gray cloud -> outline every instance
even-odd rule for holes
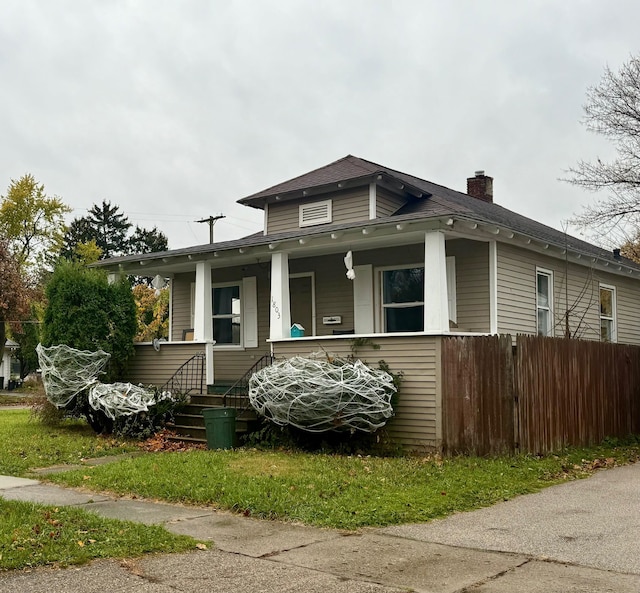
[[[261,228],[261,213],[235,204],[237,199],[351,153],[461,190],[476,168],[495,176],[496,202],[556,227],[594,197],[556,180],[578,159],[610,155],[610,146],[579,126],[586,87],[597,83],[606,63],[615,69],[636,50],[640,4],[625,0],[610,4],[594,1],[562,3],[545,0],[529,2],[459,0],[454,2],[400,0],[393,3],[331,0],[320,3],[293,1],[212,3],[203,0],[165,1],[84,1],[6,0],[0,6],[0,192],[27,170],[75,209],[75,217],[103,198],[120,205],[133,221],[145,226],[156,224],[167,233],[172,248],[208,241],[208,228],[192,221],[222,211],[228,218],[216,225],[216,239],[231,239]]]

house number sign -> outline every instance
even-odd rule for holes
[[[277,319],[280,319],[281,317],[280,309],[275,299],[275,298],[272,297],[272,301],[271,305],[277,317]]]

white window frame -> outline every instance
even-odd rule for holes
[[[376,297],[376,333],[388,333],[385,331],[384,316],[385,310],[383,290],[384,290],[383,276],[384,272],[408,269],[419,268],[425,269],[424,262],[419,263],[411,263],[398,265],[377,267],[375,269],[375,279],[376,285],[375,289]],[[424,308],[424,301],[420,302],[400,303],[386,308],[403,308],[414,307],[422,305]],[[424,324],[423,329],[415,331],[417,333],[424,331]],[[412,332],[401,332],[404,333],[414,333]]]
[[[332,199],[306,203],[299,205],[299,227],[305,227],[319,225],[333,222],[332,221]],[[305,213],[309,210],[321,209],[319,208],[325,208],[326,210],[324,216],[314,217],[308,220],[305,219]]]
[[[244,326],[245,322],[244,315],[243,290],[243,280],[220,283],[211,283],[211,291],[215,288],[221,288],[233,286],[239,286],[240,314],[240,344],[221,344],[217,343],[213,346],[215,350],[244,350]],[[194,320],[195,300],[195,283],[191,283],[191,326],[193,327]],[[213,315],[213,301],[212,304],[212,311],[211,324],[215,318],[229,318],[237,315],[234,314]]]
[[[383,272],[387,271],[417,268],[425,268],[424,262],[412,264],[413,263],[390,266],[382,266],[374,268],[375,287],[375,300],[374,305],[376,313],[375,318],[375,333],[384,333],[384,308],[383,283],[382,278]],[[457,281],[455,261],[455,256],[446,256],[447,294],[448,292],[448,313],[450,321],[457,323]],[[424,301],[414,303],[404,303],[396,305],[396,308],[424,305]],[[425,331],[424,330],[417,330],[418,332]],[[405,333],[413,333],[411,332],[402,332]]]
[[[554,337],[554,312],[553,308],[554,300],[554,275],[552,270],[539,267],[536,267],[535,289],[536,299],[536,334],[550,337]],[[546,307],[540,304],[538,292],[538,276],[546,276],[548,279],[549,292],[548,297],[548,304]],[[549,322],[547,330],[548,333],[541,334],[539,326],[539,318],[538,314],[541,309],[543,310],[547,310],[549,314]]]
[[[617,308],[616,287],[613,285],[599,283],[598,299],[599,315],[600,322],[599,329],[600,340],[602,341],[602,320],[612,321],[611,338],[611,343],[617,343]],[[602,290],[609,290],[612,294],[611,298],[612,304],[612,316],[605,316],[602,314],[601,303],[601,296],[600,294]]]

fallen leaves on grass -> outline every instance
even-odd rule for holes
[[[140,448],[148,452],[161,452],[165,451],[172,452],[178,452],[196,450],[202,450],[206,449],[206,445],[202,443],[194,443],[186,441],[174,440],[179,438],[176,433],[165,428],[140,444]]]

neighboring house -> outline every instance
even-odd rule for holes
[[[98,263],[112,273],[158,276],[169,279],[171,288],[170,337],[157,351],[148,344],[138,344],[131,379],[161,384],[198,349],[207,351],[207,383],[237,380],[261,355],[271,349],[279,357],[323,350],[348,355],[354,337],[370,337],[382,347],[380,351],[361,350],[374,361],[384,358],[393,370],[405,373],[398,412],[389,432],[411,446],[438,447],[441,436],[441,405],[439,399],[439,345],[442,336],[462,334],[526,333],[640,344],[640,266],[627,259],[493,204],[492,179],[480,171],[467,180],[467,195],[350,155],[326,166],[239,200],[241,204],[264,211],[264,231],[238,240],[169,251],[113,258]],[[290,337],[294,322],[304,328],[304,337]],[[355,278],[348,279],[345,261],[348,251]]]
[[[9,339],[7,339],[5,343],[5,347],[3,356],[0,360],[0,389],[7,389],[12,376],[12,374],[20,374],[15,372],[15,366],[20,364],[18,362],[14,357],[14,353],[20,347],[17,343]]]

